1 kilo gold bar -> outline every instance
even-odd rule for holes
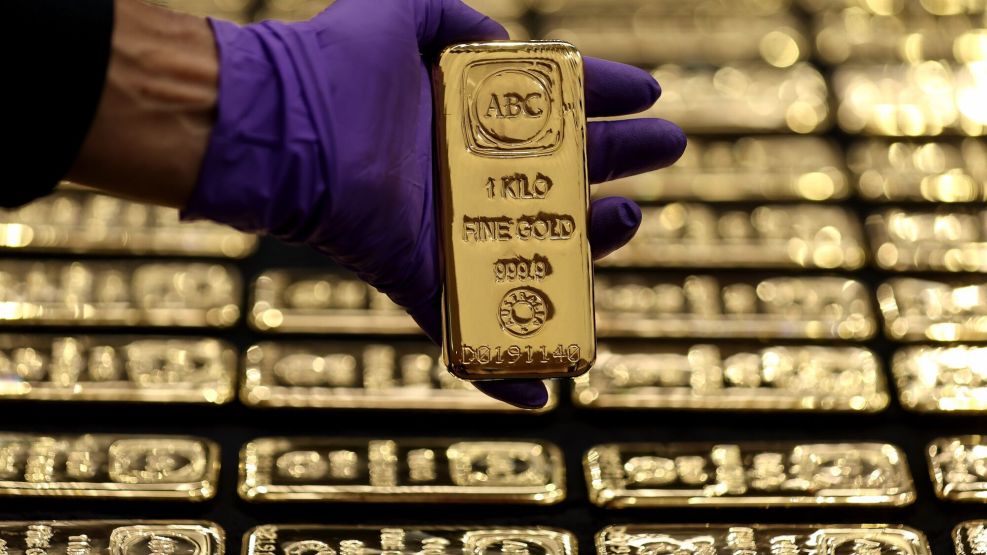
[[[942,500],[979,503],[987,503],[987,439],[985,435],[966,435],[951,437],[939,438],[933,441],[927,446],[926,453],[931,477],[936,495]]]
[[[203,403],[222,404],[231,401],[234,395],[237,353],[233,346],[217,339],[189,337],[130,337],[112,336],[0,335],[0,399],[22,399],[36,401],[91,401],[159,403]]]
[[[646,553],[661,552],[665,549],[677,549],[676,553],[707,554],[728,553],[750,555],[764,555],[814,553],[833,555],[837,553],[860,553],[866,545],[867,552],[876,555],[931,555],[931,550],[926,537],[920,532],[909,527],[880,524],[631,524],[610,526],[600,531],[595,538],[598,555],[624,555],[630,553]]]
[[[439,236],[444,258],[443,360],[452,372],[465,379],[573,377],[587,371],[595,358],[592,264],[587,234],[589,197],[586,164],[582,61],[577,49],[563,41],[478,43],[455,45],[444,50],[434,72],[440,208]]]
[[[150,554],[199,555],[223,555],[225,536],[223,529],[211,522],[199,521],[141,521],[84,520],[76,521],[48,520],[0,522],[0,553],[7,555],[48,554],[61,553],[75,555],[146,555]]]
[[[584,468],[591,502],[605,508],[702,506],[709,507],[872,506],[903,506],[913,503],[917,494],[903,452],[894,445],[879,443],[841,443],[746,442],[742,443],[628,443],[599,445],[589,450],[584,457]]]
[[[900,404],[906,409],[918,412],[962,412],[975,413],[987,411],[987,365],[982,364],[987,358],[987,347],[970,345],[952,345],[948,346],[913,346],[898,350],[892,358],[891,367],[896,383]]]
[[[983,546],[987,544],[987,520],[971,520],[959,524],[953,529],[952,536],[956,555],[978,555],[984,552]]]
[[[240,397],[245,405],[264,407],[295,407],[390,410],[428,410],[514,412],[528,414],[550,411],[558,404],[558,389],[556,381],[548,381],[549,400],[544,408],[536,410],[520,409],[479,392],[472,383],[458,378],[449,373],[442,362],[439,347],[420,341],[413,342],[352,340],[337,340],[328,343],[264,342],[250,346],[246,352]]]
[[[574,555],[576,551],[576,538],[568,531],[530,526],[467,527],[459,526],[365,526],[287,525],[277,524],[258,526],[248,531],[244,539],[242,555],[298,555],[309,550],[320,553],[339,553],[347,555],[372,555],[379,552],[394,555],[450,555],[507,553],[541,555]]]
[[[119,498],[203,501],[215,495],[219,470],[219,446],[212,441],[188,436],[140,436],[99,434],[74,436],[6,433],[0,435],[0,496]]]
[[[443,439],[374,439],[273,437],[256,439],[245,445],[240,454],[239,495],[247,501],[289,501],[455,503],[493,503],[551,505],[565,498],[565,479],[563,455],[557,446],[544,442],[514,440],[482,441]]]

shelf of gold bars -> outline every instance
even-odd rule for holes
[[[571,41],[585,53],[653,70],[665,93],[647,115],[674,120],[690,134],[689,149],[673,168],[617,180],[597,189],[598,194],[631,196],[645,206],[641,231],[627,247],[599,261],[596,290],[600,355],[593,370],[570,386],[552,383],[547,413],[562,405],[590,415],[648,410],[731,414],[848,415],[867,427],[866,415],[897,405],[923,419],[943,413],[987,416],[987,24],[983,0],[714,0],[685,2],[669,0],[469,0],[504,24],[515,39],[548,38]],[[177,211],[134,204],[66,183],[56,193],[21,209],[0,212],[0,325],[12,331],[0,336],[0,400],[210,404],[240,403],[250,408],[363,409],[487,414],[496,430],[496,415],[522,412],[485,396],[443,370],[436,350],[394,303],[356,279],[325,265],[273,267],[253,256],[259,239],[210,223],[179,223]],[[580,454],[586,499],[602,508],[903,507],[926,491],[969,512],[949,511],[950,528],[923,528],[922,516],[909,515],[909,526],[885,524],[903,513],[874,512],[869,520],[828,524],[660,524],[670,513],[634,513],[632,523],[571,532],[532,525],[464,526],[453,512],[440,512],[448,526],[351,526],[259,524],[243,538],[243,555],[487,552],[574,555],[578,536],[601,555],[636,553],[931,553],[923,530],[963,555],[987,554],[987,521],[966,519],[987,516],[987,438],[976,431],[944,420],[933,436],[920,438],[929,485],[916,486],[907,452],[894,443],[792,436],[769,442],[710,437],[683,443],[601,441]],[[540,439],[392,438],[381,429],[379,438],[254,436],[240,450],[237,495],[250,502],[558,504],[567,497],[566,448]],[[220,474],[219,438],[149,434],[124,426],[121,434],[0,433],[0,496],[207,500],[216,498]],[[45,552],[222,555],[226,538],[219,524],[193,521],[46,521],[0,523],[0,555]],[[309,18],[328,5],[325,0],[164,0],[172,8],[242,21]],[[245,346],[230,335],[243,327],[252,339]],[[628,520],[606,511],[601,523]]]

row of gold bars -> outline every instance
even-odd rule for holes
[[[604,508],[655,507],[832,507],[841,506],[896,507],[913,504],[917,493],[903,452],[892,444],[859,442],[774,442],[724,443],[616,443],[593,446],[582,458],[590,501]],[[240,450],[238,492],[244,500],[259,502],[286,501],[378,503],[483,503],[552,505],[566,498],[564,454],[552,443],[530,440],[475,440],[428,438],[362,439],[318,437],[269,437],[252,440]],[[0,433],[0,495],[38,497],[80,497],[201,501],[215,497],[220,468],[218,444],[198,437],[91,434],[58,436]],[[987,503],[987,436],[968,435],[935,439],[926,447],[927,463],[937,497],[949,501]]]
[[[723,525],[654,524],[611,525],[596,533],[595,542],[598,555],[643,555],[653,553],[674,553],[678,555],[713,555],[717,553],[778,554],[817,553],[827,555],[842,553],[856,555],[931,555],[931,550],[925,534],[909,527],[879,524]],[[531,526],[474,527],[452,526],[342,526],[277,524],[256,526],[243,535],[242,555],[334,555],[411,554],[438,555],[458,553],[469,555],[577,555],[577,538],[569,531]],[[71,555],[224,555],[225,534],[222,528],[212,522],[190,521],[43,521],[35,522],[0,522],[0,555],[63,553]],[[956,555],[978,555],[987,537],[987,520],[961,522],[951,533]]]
[[[832,275],[778,275],[765,272],[763,276],[670,273],[658,274],[601,273],[595,284],[597,327],[600,337],[867,340],[877,334],[877,324],[868,287],[858,280]],[[123,326],[228,328],[239,322],[242,281],[237,268],[213,263],[122,261],[65,261],[7,260],[0,274],[0,325],[77,325],[89,327]],[[247,322],[257,331],[348,334],[421,335],[417,325],[400,307],[359,279],[331,270],[265,270],[253,283]],[[893,340],[946,342],[987,340],[987,280],[982,275],[924,278],[905,276],[887,278],[877,289],[876,296],[886,335]]]
[[[646,409],[814,411],[831,412],[882,412],[889,404],[889,388],[876,353],[862,346],[693,342],[656,343],[634,340],[600,343],[595,370],[575,380],[571,400],[577,407],[601,409],[627,408]],[[225,404],[237,395],[238,358],[235,347],[220,339],[193,337],[35,334],[31,335],[0,335],[0,399]],[[239,374],[239,400],[251,407],[299,407],[337,409],[381,409],[524,412],[479,393],[472,384],[451,376],[442,365],[437,347],[422,340],[339,339],[266,341],[247,347]],[[900,405],[916,412],[975,412],[987,410],[987,346],[904,346],[892,357],[891,366]],[[561,400],[559,383],[550,382],[549,411]]]

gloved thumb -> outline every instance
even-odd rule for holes
[[[507,31],[496,21],[466,5],[460,0],[414,0],[416,14],[418,43],[423,54],[433,54],[453,43],[487,40],[503,40],[509,38]]]

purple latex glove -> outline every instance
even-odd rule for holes
[[[290,242],[312,245],[405,307],[434,342],[440,340],[440,284],[433,207],[432,108],[429,66],[439,50],[452,43],[509,38],[503,27],[457,0],[339,0],[309,21],[290,24],[271,21],[241,27],[225,21],[211,20],[220,55],[218,115],[195,190],[181,217],[185,219],[212,219],[246,231],[266,233]],[[594,183],[663,167],[674,162],[685,149],[685,136],[677,126],[657,118],[589,123],[587,136],[589,176]],[[653,105],[661,91],[649,73],[626,65],[584,58],[587,116],[608,116],[635,113]],[[592,203],[589,235],[594,257],[599,258],[628,242],[640,224],[641,211],[631,200],[613,196]],[[490,396],[527,408],[541,407],[548,400],[545,386],[535,379],[473,382]]]

